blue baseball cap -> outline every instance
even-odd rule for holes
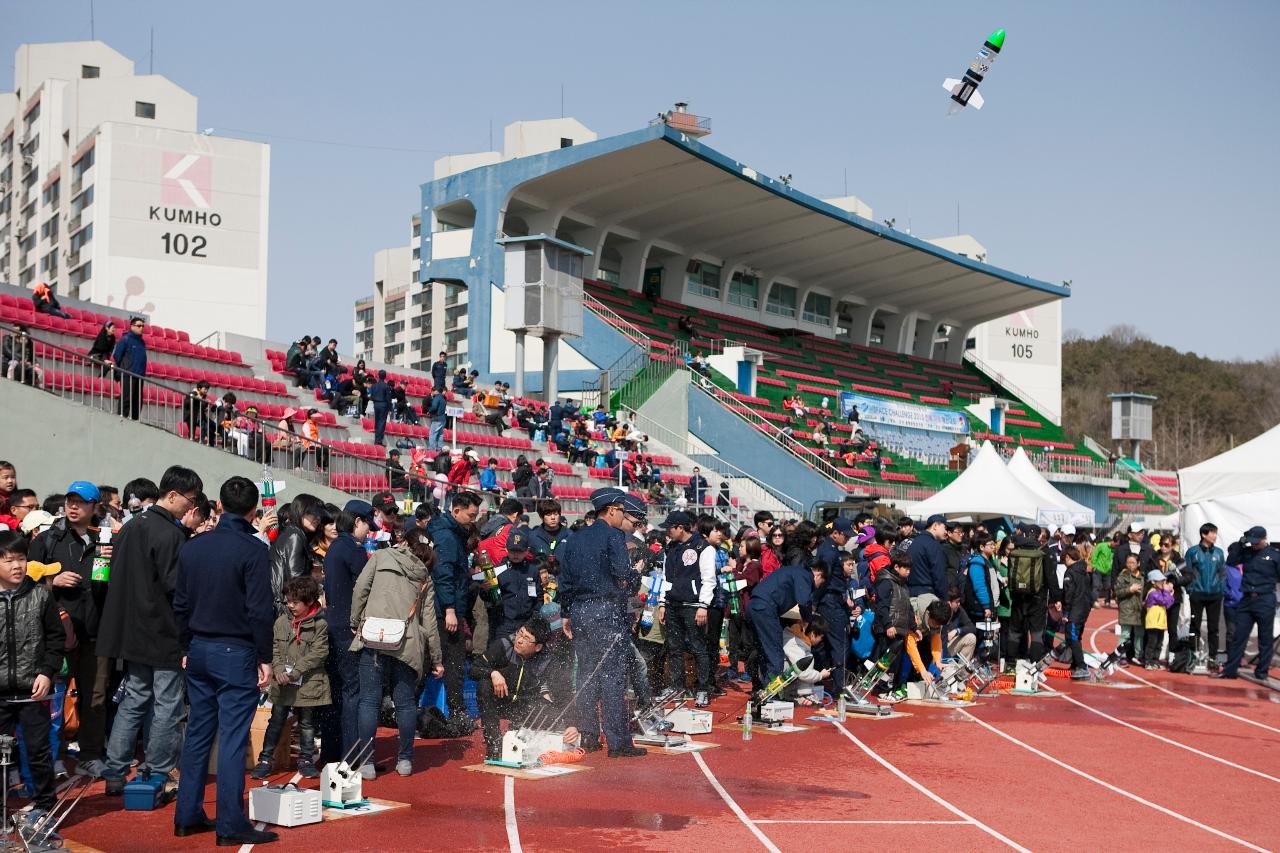
[[[86,502],[95,502],[99,500],[100,496],[98,487],[93,483],[86,481],[75,481],[68,486],[65,494],[70,495],[74,494]]]
[[[347,502],[343,508],[344,512],[356,517],[365,519],[372,527],[373,521],[373,507],[369,502],[357,499],[354,499]]]

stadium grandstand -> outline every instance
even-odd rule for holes
[[[697,467],[709,484],[692,497],[736,518],[760,509],[806,515],[816,503],[870,497],[908,510],[955,479],[974,444],[988,440],[1008,454],[1020,446],[1059,490],[1093,510],[1098,521],[1167,514],[1176,503],[1176,480],[1120,464],[1101,445],[1068,441],[1060,427],[1060,378],[1058,365],[1058,306],[1070,289],[996,268],[972,239],[929,242],[873,221],[868,206],[854,197],[822,201],[712,149],[702,142],[710,123],[678,106],[643,129],[602,140],[572,118],[508,126],[505,151],[441,158],[413,219],[419,265],[404,284],[375,282],[375,294],[357,302],[357,351],[340,359],[345,372],[361,357],[372,372],[381,368],[406,391],[413,412],[388,424],[389,442],[425,468],[432,460],[423,413],[431,385],[429,364],[439,348],[450,366],[474,369],[479,387],[517,380],[515,335],[504,327],[506,253],[511,242],[541,236],[582,250],[583,334],[560,342],[555,374],[563,397],[589,410],[600,404],[641,431],[662,477],[684,488]],[[311,407],[315,431],[293,468],[302,478],[361,497],[391,489],[387,455],[367,415],[330,405],[321,389],[300,388],[284,358],[290,344],[226,333],[193,344],[186,330],[147,326],[149,365],[141,419],[193,444],[203,432],[187,418],[185,400],[196,381],[207,380],[213,401],[233,393],[239,417],[268,437],[290,422],[301,432]],[[86,354],[105,319],[125,320],[119,308],[67,299],[67,320],[33,310],[29,289],[8,287],[0,297],[0,324],[28,329],[44,390],[106,410],[119,410],[120,390]],[[496,423],[468,399],[450,399],[449,448],[497,460],[502,491],[520,456],[545,459],[553,471],[555,494],[570,512],[585,512],[590,489],[616,479],[616,461],[599,456],[570,462],[562,445],[511,416]],[[982,330],[1014,325],[1037,343],[1036,365],[993,368]],[[515,394],[516,409],[546,417],[542,343],[535,337],[526,349],[527,384]],[[360,334],[395,323],[395,338]],[[592,446],[609,443],[595,431]]]

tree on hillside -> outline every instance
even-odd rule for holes
[[[1153,467],[1175,468],[1193,464],[1252,438],[1280,422],[1280,395],[1273,390],[1280,386],[1280,354],[1259,362],[1220,362],[1146,340],[1139,328],[1119,324],[1097,339],[1089,339],[1072,332],[1063,337],[1063,390],[1064,428],[1074,440],[1085,434],[1109,446],[1111,421],[1109,393],[1130,391],[1158,396],[1153,418],[1153,441],[1144,450],[1144,461]]]

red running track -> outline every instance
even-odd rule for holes
[[[1116,674],[1111,681],[1139,685],[1133,690],[1051,680],[1066,696],[999,696],[965,710],[911,705],[898,706],[908,717],[879,721],[850,715],[845,723],[797,721],[813,728],[785,736],[758,732],[746,743],[738,732],[719,729],[700,738],[720,745],[695,755],[650,755],[640,759],[612,760],[599,753],[586,758],[586,772],[531,783],[461,769],[482,759],[478,735],[469,741],[422,741],[417,748],[414,777],[386,776],[366,785],[368,795],[411,805],[408,809],[281,831],[283,840],[262,850],[295,851],[664,851],[824,851],[931,846],[965,850],[1077,851],[1087,849],[1272,850],[1280,845],[1280,745],[1280,694],[1264,686],[1143,670]],[[157,812],[123,812],[97,788],[84,799],[64,830],[69,840],[101,850],[197,850],[212,846],[212,837],[172,838],[172,806]],[[719,724],[740,712],[746,695],[734,691],[713,706]],[[1112,633],[1098,629],[1091,639],[1103,652],[1115,646]],[[1115,611],[1101,610],[1090,620],[1094,629],[1105,628]],[[383,731],[379,755],[392,753],[394,735]]]

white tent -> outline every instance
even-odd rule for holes
[[[1038,524],[1044,524],[1060,527],[1067,523],[1091,527],[1095,525],[1095,514],[1092,509],[1070,498],[1051,484],[1033,464],[1022,447],[1018,447],[1008,464],[1008,469],[1013,476],[1035,493],[1040,500],[1039,514],[1036,520]]]
[[[991,443],[986,441],[967,467],[950,485],[913,507],[912,512],[920,518],[941,513],[949,518],[974,518],[1009,517],[1030,520],[1038,519],[1041,501],[1035,493],[1013,476]]]
[[[1208,460],[1178,471],[1182,507],[1182,531],[1191,538],[1203,523],[1210,522],[1219,526],[1219,539],[1225,544],[1237,540],[1246,529],[1255,525],[1263,525],[1273,537],[1280,537],[1280,425],[1259,436]]]

